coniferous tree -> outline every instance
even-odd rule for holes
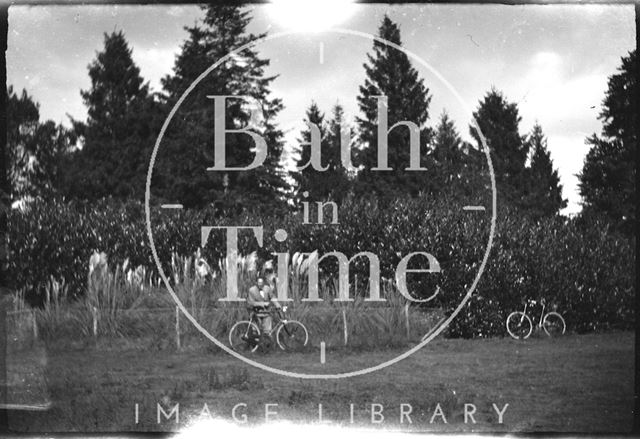
[[[81,137],[83,145],[81,150],[75,152],[71,158],[65,184],[65,192],[70,196],[90,200],[107,197],[142,199],[149,158],[148,154],[155,138],[157,111],[149,90],[132,58],[132,52],[121,30],[104,36],[104,48],[89,66],[90,88],[80,92],[89,112],[86,122],[74,121],[74,131]]]
[[[432,154],[433,170],[429,175],[433,182],[434,188],[434,194],[445,198],[450,202],[458,204],[488,204],[491,188],[486,159],[483,153],[467,142],[462,140],[453,122],[446,111],[443,111],[434,133]]]
[[[230,57],[204,78],[185,100],[176,114],[158,155],[152,190],[159,198],[196,207],[218,202],[229,208],[241,209],[264,204],[274,207],[282,204],[284,193],[288,188],[281,162],[283,146],[282,133],[275,125],[275,117],[282,108],[281,100],[270,97],[270,83],[276,78],[264,76],[269,60],[260,58],[252,48]],[[251,16],[236,6],[211,6],[205,7],[205,16],[201,22],[187,29],[189,35],[176,59],[173,74],[163,78],[164,98],[167,108],[171,108],[184,92],[205,70],[235,49],[265,34],[255,35],[245,32]],[[207,171],[214,163],[214,102],[209,96],[249,96],[254,100],[227,99],[225,112],[227,129],[243,129],[247,127],[263,136],[268,148],[267,158],[261,166],[249,171]],[[254,156],[254,142],[246,133],[226,133],[226,167],[244,167],[252,163]]]
[[[567,200],[562,198],[562,187],[557,170],[553,168],[553,164],[547,146],[547,141],[540,125],[536,123],[533,128],[531,133],[527,140],[528,146],[532,153],[530,165],[527,170],[529,183],[528,192],[523,200],[524,207],[535,217],[551,216],[556,214],[567,205]]]
[[[433,179],[437,186],[440,192],[453,188],[457,183],[459,179],[464,157],[462,150],[463,143],[455,127],[454,123],[449,117],[446,111],[443,111],[438,124],[436,128],[433,143],[433,159],[435,163],[433,174]]]
[[[343,127],[348,125],[344,115],[344,109],[339,103],[333,107],[332,118],[329,123],[326,152],[327,158],[327,166],[326,183],[328,187],[326,191],[327,195],[332,200],[340,203],[351,189],[351,183],[349,177],[349,171],[342,162],[342,140],[341,131]]]
[[[492,163],[497,185],[498,196],[509,203],[517,206],[521,205],[527,183],[527,178],[525,169],[528,152],[528,145],[519,132],[519,124],[521,120],[516,103],[508,103],[503,94],[495,89],[491,89],[480,102],[477,110],[473,114],[486,141],[491,153]],[[483,150],[480,136],[472,125],[469,132],[476,141],[478,151]]]
[[[296,172],[292,177],[298,182],[294,199],[297,204],[303,199],[302,193],[307,192],[307,199],[317,201],[330,200],[340,202],[349,189],[349,181],[346,170],[341,162],[341,126],[346,123],[342,106],[338,104],[334,106],[331,120],[327,123],[324,117],[314,101],[307,111],[306,121],[315,124],[319,130],[321,145],[321,160],[320,164],[322,171],[314,169],[310,163],[304,170]],[[302,131],[300,142],[303,146],[300,151],[300,157],[297,162],[297,167],[303,166],[310,162],[311,150],[309,143],[311,139],[311,134],[309,128]]]
[[[578,176],[580,193],[583,199],[583,215],[602,214],[608,217],[615,226],[627,231],[633,231],[635,227],[636,190],[635,185],[636,162],[639,146],[638,128],[640,124],[640,63],[636,49],[627,56],[622,58],[622,64],[618,72],[609,78],[608,87],[599,118],[604,124],[601,136],[594,134],[586,140],[592,146],[586,157],[582,170]]]
[[[375,96],[386,96],[388,100],[388,129],[401,120],[415,123],[420,128],[420,156],[421,166],[429,169],[428,146],[432,132],[425,125],[429,116],[429,106],[431,99],[428,89],[405,53],[397,49],[375,41],[372,54],[368,54],[368,63],[364,65],[366,74],[365,84],[360,87],[358,102],[362,116],[357,119],[362,147],[359,156],[359,165],[362,169],[357,176],[356,191],[361,194],[374,194],[388,199],[399,193],[415,195],[422,191],[429,191],[427,171],[406,171],[410,164],[409,131],[405,126],[395,127],[388,135],[388,165],[392,170],[371,171],[378,166],[378,102]],[[379,29],[378,36],[397,45],[401,45],[400,31],[397,25],[386,15]]]
[[[64,171],[64,162],[76,142],[73,132],[61,125],[57,125],[52,121],[40,122],[39,105],[23,90],[20,96],[15,92],[12,86],[7,86],[7,152],[8,164],[7,168],[11,192],[11,202],[26,198],[34,198],[57,195],[59,191],[61,176]]]
[[[301,132],[300,140],[300,146],[298,150],[299,157],[296,164],[297,169],[307,165],[305,169],[295,171],[292,176],[296,182],[296,188],[293,202],[297,205],[304,198],[303,193],[307,192],[307,198],[313,200],[319,200],[323,198],[323,172],[313,168],[310,162],[311,156],[311,130],[308,127]],[[318,128],[320,141],[322,146],[326,145],[327,135],[327,128],[324,119],[324,115],[320,110],[315,102],[312,102],[306,113],[305,121],[314,125]],[[323,160],[322,167],[326,166],[326,159],[322,156]]]

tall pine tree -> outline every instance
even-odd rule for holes
[[[311,155],[311,133],[309,129],[302,130],[300,142],[302,146],[299,152],[300,157],[297,162],[297,168],[309,164],[305,169],[295,173],[294,178],[297,182],[296,194],[293,201],[297,204],[302,200],[304,191],[308,193],[306,199],[316,201],[330,200],[340,202],[349,190],[349,180],[341,160],[341,126],[346,123],[342,106],[338,104],[334,106],[331,120],[327,123],[324,116],[314,101],[307,111],[306,121],[313,123],[318,127],[321,146],[321,155],[320,166],[323,170],[314,169],[310,163]]]
[[[523,207],[527,209],[532,216],[536,217],[551,216],[556,214],[567,205],[567,200],[562,198],[562,187],[557,170],[553,168],[553,164],[547,146],[547,141],[540,125],[536,122],[527,140],[528,146],[531,152],[531,163],[527,170],[528,176],[528,192],[522,200]]]
[[[149,92],[148,83],[144,83],[140,70],[133,61],[132,52],[121,30],[104,36],[104,48],[89,66],[90,88],[80,93],[88,110],[87,122],[74,121],[75,132],[82,138],[83,148],[75,153],[71,159],[65,185],[65,192],[70,196],[91,200],[107,197],[142,199],[150,148],[154,140],[157,126],[157,108]]]
[[[264,204],[273,207],[281,205],[287,185],[281,161],[283,147],[282,133],[275,125],[275,117],[282,108],[281,100],[270,97],[270,84],[275,78],[264,75],[269,60],[260,58],[255,50],[248,49],[239,54],[235,54],[209,74],[191,93],[177,112],[160,150],[152,184],[152,191],[158,198],[181,203],[188,207],[196,207],[219,202],[228,208],[242,209]],[[265,34],[255,35],[245,32],[250,19],[249,13],[235,6],[210,6],[205,7],[205,16],[201,22],[187,29],[189,35],[176,59],[173,74],[163,78],[164,100],[168,111],[196,79],[209,67],[235,49]],[[268,148],[268,155],[261,167],[248,171],[206,171],[214,163],[214,101],[206,96],[251,96],[254,102],[228,98],[225,111],[227,129],[242,129],[248,127],[264,137]],[[226,133],[226,167],[247,167],[254,159],[254,142],[248,135]],[[251,117],[251,108],[259,117]]]
[[[435,129],[432,154],[433,170],[428,174],[434,185],[433,195],[458,204],[485,204],[491,201],[489,197],[491,189],[486,160],[482,152],[466,142],[462,140],[453,121],[444,110]]]
[[[329,124],[326,153],[328,170],[326,176],[327,183],[330,187],[327,191],[327,196],[339,203],[346,197],[347,193],[351,191],[351,184],[350,175],[351,169],[347,169],[342,162],[342,131],[344,127],[349,128],[349,124],[345,118],[343,107],[338,102],[333,108],[332,113],[332,117]],[[347,146],[351,147],[352,143]]]
[[[637,156],[639,148],[640,104],[640,61],[636,49],[623,59],[618,72],[609,78],[608,87],[599,118],[603,123],[602,136],[594,134],[586,141],[592,146],[587,155],[581,172],[578,176],[580,193],[583,199],[583,215],[596,214],[605,215],[615,227],[631,233],[636,227],[636,187],[635,183]]]
[[[449,117],[446,111],[443,111],[438,124],[436,128],[433,143],[433,159],[435,163],[432,177],[440,193],[455,185],[459,181],[461,168],[463,164],[464,155],[462,151],[462,141],[455,127],[454,123]]]
[[[311,157],[311,130],[307,128],[302,131],[299,141],[301,145],[297,151],[299,155],[296,165],[298,169],[306,165],[306,168],[295,171],[292,176],[296,182],[296,186],[294,198],[294,202],[297,206],[304,197],[302,193],[307,192],[307,197],[312,200],[321,200],[324,196],[323,181],[323,172],[314,169],[310,163]],[[315,102],[312,102],[307,111],[305,121],[316,126],[318,129],[321,145],[326,144],[327,136],[327,129],[323,114],[320,110]],[[326,166],[326,157],[322,163],[322,167]]]
[[[526,161],[528,154],[528,145],[519,132],[519,124],[521,120],[516,103],[508,102],[502,93],[492,88],[480,102],[477,110],[473,114],[486,141],[490,151],[496,180],[498,196],[512,205],[520,206],[526,191],[527,182],[526,167]],[[476,141],[478,151],[482,150],[481,139],[474,126],[470,126],[470,133]]]
[[[362,147],[359,156],[359,164],[362,168],[357,177],[356,191],[361,194],[373,194],[385,198],[391,198],[399,193],[415,195],[422,191],[429,191],[427,171],[406,171],[410,164],[409,131],[406,127],[400,126],[393,129],[388,136],[388,165],[392,170],[371,171],[378,166],[378,101],[374,96],[386,96],[388,100],[388,129],[401,120],[415,123],[420,129],[420,153],[421,165],[428,168],[428,145],[431,135],[431,130],[425,126],[429,115],[429,106],[431,99],[428,89],[404,52],[375,41],[372,54],[368,54],[368,63],[364,65],[366,76],[364,85],[360,86],[360,91],[357,99],[362,116],[357,119]],[[402,45],[399,27],[386,14],[378,31],[379,37],[398,45]]]

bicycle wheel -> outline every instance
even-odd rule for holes
[[[255,352],[259,345],[260,331],[257,325],[248,321],[239,321],[233,325],[229,333],[229,344],[232,349],[238,352]]]
[[[543,322],[543,328],[547,335],[552,337],[561,335],[565,333],[566,327],[565,322],[563,318],[559,313],[555,312],[550,312],[545,315]]]
[[[305,326],[300,322],[293,320],[289,320],[280,326],[276,334],[276,339],[280,349],[288,351],[296,351],[300,350],[307,345],[309,337],[308,336],[308,332]]]
[[[530,319],[525,313],[518,311],[511,313],[508,317],[506,321],[506,327],[509,334],[515,339],[520,340],[525,339],[529,337],[532,331],[533,327],[532,323]]]

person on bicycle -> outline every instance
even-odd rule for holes
[[[257,319],[263,332],[270,335],[272,328],[272,319],[270,310],[270,306],[280,309],[281,307],[277,300],[272,288],[268,285],[266,285],[263,278],[258,278],[256,285],[252,286],[249,290],[247,301],[248,305],[252,310],[254,312]]]

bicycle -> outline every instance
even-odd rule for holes
[[[286,318],[286,314],[287,306],[283,306],[281,311],[274,313],[277,321],[269,333],[265,333],[261,330],[260,323],[258,319],[259,315],[265,313],[264,309],[254,307],[251,312],[249,320],[243,320],[236,323],[232,326],[229,332],[229,343],[232,349],[239,352],[255,352],[260,346],[264,352],[270,349],[272,341],[271,334],[275,333],[275,337],[277,344],[282,351],[296,351],[302,349],[307,345],[309,338],[307,329],[302,323],[296,320],[291,320]]]
[[[515,339],[520,340],[526,339],[531,335],[533,328],[533,324],[526,312],[528,306],[533,306],[538,303],[534,300],[528,300],[525,304],[524,311],[514,311],[507,317],[506,326],[509,335]],[[552,311],[545,314],[544,312],[546,305],[545,300],[541,299],[540,303],[541,307],[540,317],[537,327],[543,329],[546,334],[551,337],[564,334],[566,330],[566,324],[563,317],[559,313]]]

